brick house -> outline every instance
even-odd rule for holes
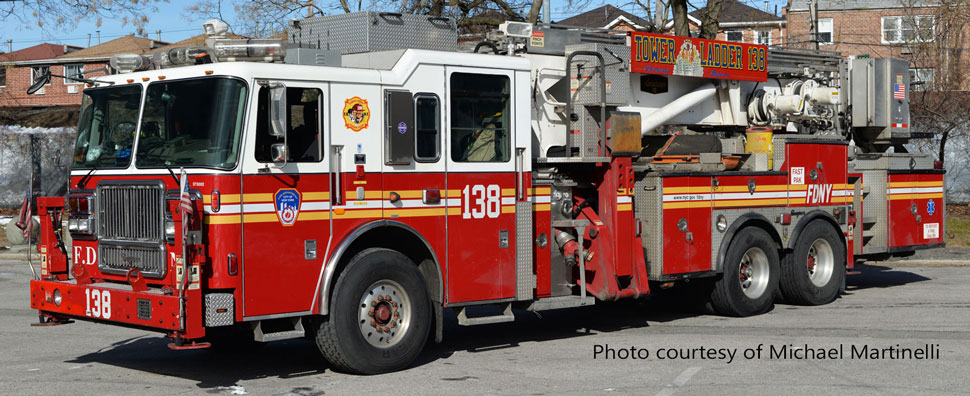
[[[607,4],[598,8],[564,19],[555,23],[566,25],[627,31],[641,31],[646,29],[652,23],[640,17],[611,5]]]
[[[43,62],[81,49],[81,47],[45,43],[0,55],[0,107],[13,107],[34,105],[27,100],[25,92],[33,80],[33,75],[41,73],[43,67],[49,67],[50,63],[37,63],[35,67],[35,62]],[[62,73],[62,69],[54,73]]]
[[[716,40],[720,40],[759,44],[773,46],[779,46],[785,43],[785,31],[787,22],[785,18],[744,4],[737,0],[722,0]],[[688,18],[692,34],[699,34],[702,19],[706,11],[706,6],[689,13]]]
[[[47,70],[56,75],[70,76],[83,72],[85,77],[97,77],[110,73],[108,62],[112,55],[123,53],[144,54],[167,43],[155,40],[129,35],[87,48],[72,47],[68,50],[27,58],[12,58],[18,51],[5,54],[10,60],[0,61],[0,66],[6,69],[6,85],[0,93],[0,107],[78,106],[81,102],[80,92],[83,88],[83,83],[55,77],[39,91],[31,95],[26,95],[26,90],[41,73]]]
[[[946,61],[940,60],[934,44],[948,33],[937,30],[937,25],[941,10],[933,1],[881,0],[817,0],[818,16],[818,31],[817,40],[820,49],[840,52],[844,56],[898,57],[913,61],[910,72],[912,80],[930,84],[937,78],[937,66]],[[811,34],[809,0],[791,0],[786,13],[789,28],[788,37],[793,46],[813,48],[817,39]]]

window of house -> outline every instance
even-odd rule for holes
[[[742,42],[743,42],[743,31],[738,30],[734,30],[732,31],[725,31],[727,41]]]
[[[771,39],[772,39],[771,30],[759,30],[755,32],[755,40],[757,44],[764,45],[768,46],[772,44]]]
[[[79,84],[83,82],[75,80],[68,79],[71,77],[83,78],[84,68],[84,64],[69,64],[64,66],[64,76],[68,78],[63,79],[64,84]]]
[[[833,44],[833,34],[834,28],[833,18],[819,18],[818,22],[818,26],[817,39],[820,44]]]
[[[0,66],[0,87],[5,87],[6,85],[6,80],[7,66]]]
[[[321,142],[322,138],[322,93],[319,89],[311,88],[286,87],[286,103],[288,120],[286,134],[287,154],[287,162],[319,162],[323,159]],[[265,163],[272,162],[271,145],[284,142],[282,137],[275,137],[270,134],[269,115],[269,88],[261,87],[258,94],[255,157],[257,161]]]
[[[50,66],[35,66],[31,68],[31,84],[37,81],[43,75],[50,71]],[[50,85],[50,81],[49,81],[44,85]]]
[[[415,99],[415,118],[416,130],[415,141],[415,160],[425,162],[433,162],[438,160],[440,151],[440,139],[439,135],[440,127],[440,118],[438,98],[430,94],[418,94]]]
[[[910,77],[910,82],[913,88],[911,89],[918,91],[932,89],[932,86],[935,79],[935,70],[930,68],[915,68],[909,69]]]
[[[454,162],[507,162],[510,158],[511,127],[510,106],[510,80],[508,76],[464,73],[453,73],[450,78],[451,108],[450,112],[451,126],[451,157]]]
[[[935,34],[935,17],[931,15],[920,15],[918,16],[890,16],[882,17],[882,39],[883,43],[897,43],[926,42],[933,41]]]

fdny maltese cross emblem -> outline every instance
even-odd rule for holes
[[[296,221],[299,213],[301,197],[298,191],[291,189],[281,189],[275,194],[274,201],[277,216],[281,224],[285,226],[292,226]]]

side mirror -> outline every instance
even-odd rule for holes
[[[32,95],[43,87],[50,82],[51,75],[49,69],[45,74],[41,75],[27,90],[26,92],[28,95]]]
[[[287,159],[288,155],[287,145],[281,143],[271,144],[271,157],[273,162],[281,162],[285,163]]]
[[[271,136],[285,138],[288,121],[287,117],[286,86],[281,83],[271,83],[269,87],[270,102],[269,109],[269,119],[270,125],[269,132]]]

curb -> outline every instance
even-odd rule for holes
[[[899,261],[867,262],[864,264],[869,266],[892,267],[948,267],[955,268],[970,267],[970,260],[901,260]]]

